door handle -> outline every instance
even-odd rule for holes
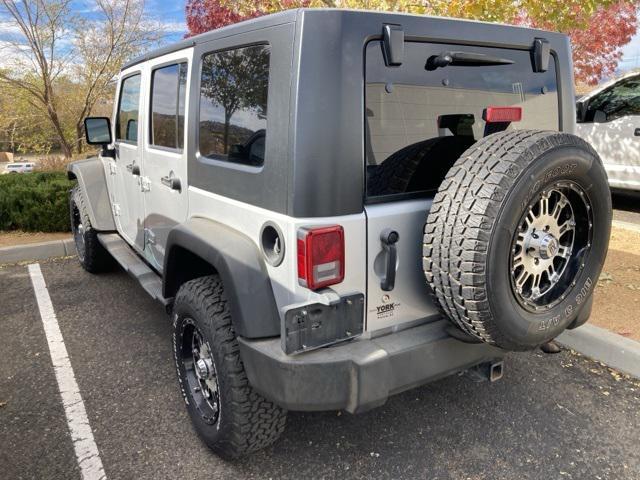
[[[394,289],[395,285],[396,271],[397,251],[396,244],[399,239],[399,234],[395,231],[391,229],[386,229],[381,232],[380,238],[385,252],[386,262],[384,276],[381,282],[381,289],[384,291],[390,291]]]
[[[635,128],[634,133],[635,136],[640,136],[640,128]]]
[[[166,186],[172,189],[172,190],[176,190],[181,191],[181,184],[180,179],[175,177],[169,176],[165,176],[161,177],[161,183]]]
[[[140,168],[138,165],[131,163],[133,164],[130,164],[126,165],[126,169],[133,175],[138,176],[140,175]]]

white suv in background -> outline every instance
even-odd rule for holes
[[[604,84],[589,94],[579,99],[577,103],[577,123],[576,134],[584,138],[596,149],[604,164],[611,188],[640,191],[640,72],[634,71],[620,78]]]
[[[5,166],[5,170],[2,172],[3,174],[16,173],[29,173],[33,172],[36,163],[28,162],[19,162],[17,163],[10,163]]]

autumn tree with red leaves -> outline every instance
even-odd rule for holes
[[[263,15],[292,8],[297,8],[309,6],[310,0],[260,0],[252,1],[249,8],[242,2],[233,2],[222,0],[187,0],[186,7],[186,19],[188,30],[188,36],[199,34],[231,24]]]
[[[572,42],[576,82],[594,85],[603,78],[614,73],[622,55],[621,48],[630,41],[638,27],[637,12],[640,0],[529,0],[421,0],[193,0],[188,0],[186,10],[189,36],[243,20],[295,7],[336,7],[376,9],[503,22],[563,32],[569,35]]]
[[[601,9],[589,20],[589,26],[585,29],[575,29],[569,32],[572,41],[575,75],[577,79],[591,85],[595,85],[604,77],[611,76],[615,71],[622,56],[621,47],[628,43],[636,32],[638,23],[637,16],[637,5],[626,1],[621,1],[608,8]]]
[[[597,7],[594,12],[590,14],[579,8],[570,9],[570,14],[559,17],[548,15],[549,3],[546,4],[546,11],[521,11],[519,16],[514,23],[549,30],[557,30],[562,31],[570,36],[573,49],[574,73],[577,82],[595,86],[602,78],[610,76],[614,73],[622,56],[621,48],[628,43],[636,32],[638,24],[637,15],[638,1],[616,0]],[[554,0],[563,3],[567,0]]]

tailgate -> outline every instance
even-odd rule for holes
[[[555,59],[552,55],[547,71],[535,72],[532,52],[528,50],[421,42],[404,42],[402,65],[386,66],[383,41],[370,41],[365,48],[365,132],[367,188],[366,196],[368,268],[367,307],[367,330],[374,330],[422,320],[436,315],[437,311],[430,299],[422,267],[422,232],[432,199],[450,167],[468,147],[488,134],[506,129],[558,130],[560,119]],[[488,107],[515,107],[521,118],[516,121],[486,122]],[[390,230],[397,233],[398,241],[388,246],[380,237]]]

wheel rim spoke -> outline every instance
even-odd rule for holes
[[[559,226],[559,231],[561,236],[568,232],[573,231],[576,223],[571,220],[568,220]]]
[[[522,288],[522,286],[526,283],[530,276],[526,269],[522,269],[521,271],[515,280],[516,282],[517,287]]]
[[[549,197],[547,196],[543,196],[540,202],[540,207],[541,215],[549,215]]]

